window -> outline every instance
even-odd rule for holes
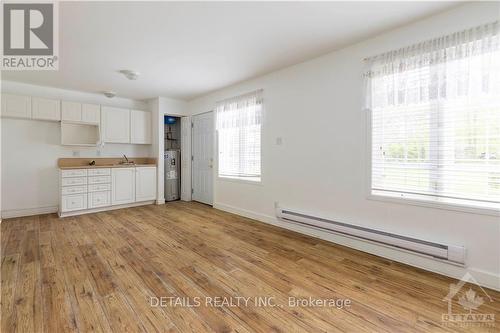
[[[261,179],[261,131],[262,109],[262,90],[261,90],[226,100],[217,103],[216,112],[216,124],[218,139],[218,176],[224,178],[228,178],[259,182]]]
[[[371,191],[373,195],[412,199],[444,203],[462,206],[470,206],[498,210],[500,206],[500,44],[498,22],[440,38],[368,59],[370,70],[366,73],[367,83],[367,108],[371,113]]]

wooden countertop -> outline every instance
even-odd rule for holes
[[[61,169],[85,169],[108,168],[118,168],[133,167],[156,166],[157,162],[156,158],[142,157],[128,157],[129,161],[135,162],[135,164],[124,165],[119,163],[125,159],[121,158],[60,158],[58,161],[58,167]],[[90,165],[90,161],[95,161],[95,165]]]
[[[64,170],[67,169],[90,169],[109,168],[118,168],[137,167],[141,167],[156,166],[156,164],[131,164],[129,165],[103,165],[93,166],[89,165],[85,166],[74,166],[60,167],[58,168]]]

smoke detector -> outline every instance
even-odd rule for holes
[[[135,80],[139,77],[140,73],[132,70],[121,70],[120,73],[122,73],[127,79],[131,80]]]
[[[112,98],[116,96],[116,93],[113,91],[106,91],[102,93],[105,95],[103,96],[106,96],[108,98]]]

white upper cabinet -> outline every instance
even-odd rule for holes
[[[60,100],[40,98],[32,97],[32,119],[38,120],[42,120],[61,121]]]
[[[62,101],[61,106],[62,104],[62,121],[66,121],[79,122],[82,120],[82,107],[81,103],[76,102]]]
[[[84,104],[76,102],[62,101],[62,120],[68,122],[76,122],[80,123],[93,124],[97,125],[100,124],[100,105],[92,104]]]
[[[111,172],[112,172],[112,205],[124,204],[131,203],[135,202],[135,187],[136,167],[132,168],[113,168]]]
[[[136,167],[136,196],[135,198],[137,202],[145,201],[150,200],[156,200],[156,165],[151,167]]]
[[[102,137],[104,142],[113,143],[130,143],[130,110],[126,109],[117,108],[111,107],[107,107],[103,106],[101,109],[102,115]]]
[[[1,105],[1,117],[20,118],[38,120],[62,121],[61,128],[62,138],[61,143],[65,145],[94,145],[100,142],[113,143],[152,144],[152,112],[103,106],[70,101],[63,101],[52,99],[10,94],[2,94]]]
[[[151,112],[136,110],[131,110],[131,125],[130,129],[131,135],[131,143],[136,144],[152,144],[152,138],[151,134],[152,130],[152,125]]]
[[[82,122],[83,122],[91,124],[100,124],[101,118],[101,109],[100,105],[92,104],[82,104]]]
[[[31,96],[26,96],[7,94],[2,94],[1,113],[2,117],[21,118],[27,119],[31,119]]]

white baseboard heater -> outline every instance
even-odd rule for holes
[[[430,256],[441,260],[445,260],[455,264],[465,265],[465,248],[461,246],[447,245],[413,238],[350,224],[335,221],[283,208],[277,207],[277,216],[284,221],[333,233],[349,237],[372,242],[391,247],[413,252],[421,255]]]

